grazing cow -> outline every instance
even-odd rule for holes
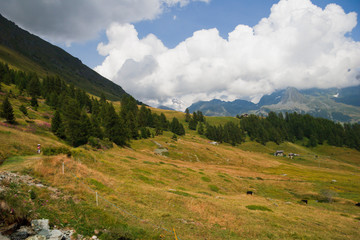
[[[304,199],[300,201],[304,203],[307,204],[308,204],[308,200]]]
[[[253,195],[253,191],[247,191],[247,195]]]
[[[359,202],[354,205],[360,207],[360,202]]]

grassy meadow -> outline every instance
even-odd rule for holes
[[[36,144],[41,143],[43,147],[67,146],[50,133],[46,127],[53,113],[41,100],[37,111],[29,109],[29,117],[24,116],[18,109],[23,100],[19,97],[11,99],[18,125],[11,127],[2,123],[0,127],[0,152],[2,159],[0,171],[10,171],[29,175],[51,188],[40,188],[23,184],[8,184],[10,192],[0,195],[17,213],[27,214],[31,218],[49,218],[52,225],[73,228],[79,235],[92,236],[95,230],[100,239],[153,239],[175,239],[174,229],[179,239],[357,239],[360,235],[360,208],[354,205],[360,201],[360,151],[323,145],[308,149],[301,143],[285,143],[278,145],[271,143],[264,145],[249,141],[234,147],[227,144],[211,145],[209,140],[186,128],[187,133],[176,141],[171,139],[173,134],[168,132],[150,139],[133,140],[130,147],[122,148],[115,146],[107,150],[96,150],[87,145],[71,149],[71,157],[64,155],[48,156],[36,155]],[[184,123],[184,114],[180,112],[152,109],[156,113],[163,112],[169,120],[174,116]],[[215,124],[238,120],[235,118],[207,117],[208,122]],[[276,150],[284,150],[286,155],[290,152],[300,154],[294,158],[272,156]],[[169,150],[164,156],[153,153],[160,146]],[[96,205],[95,190],[99,195],[99,206]],[[247,191],[252,191],[254,195],[246,195]],[[62,175],[63,162],[65,171]],[[301,203],[306,199],[308,204]]]

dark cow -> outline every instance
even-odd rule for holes
[[[360,202],[359,202],[354,205],[360,207]]]
[[[307,204],[308,204],[308,200],[304,199],[300,201],[304,203]]]
[[[247,191],[247,195],[253,195],[253,191]]]

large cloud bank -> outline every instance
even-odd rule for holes
[[[262,19],[255,27],[239,25],[229,34],[227,39],[221,38],[217,29],[210,29],[197,31],[190,37],[172,49],[166,48],[158,38],[151,34],[142,39],[138,38],[137,32],[133,25],[114,23],[107,30],[108,43],[99,43],[98,52],[106,57],[105,61],[94,69],[122,86],[125,90],[140,100],[154,106],[163,105],[182,110],[196,101],[218,98],[223,100],[246,99],[257,101],[264,94],[270,93],[275,90],[291,86],[301,89],[315,87],[319,88],[344,87],[359,84],[360,50],[360,42],[356,42],[345,36],[357,25],[357,16],[354,12],[346,14],[340,6],[331,3],[324,9],[317,7],[308,0],[282,0],[277,4],[272,5],[270,17]]]
[[[163,12],[164,9],[176,5],[184,6],[193,1],[198,1],[207,2],[210,0],[0,0],[0,12],[8,18],[14,21],[22,27],[32,32],[56,42],[65,42],[67,43],[84,41],[95,38],[100,31],[107,28],[112,22],[125,23],[153,19]]]

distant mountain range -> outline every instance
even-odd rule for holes
[[[85,65],[78,59],[69,54],[62,49],[49,43],[38,37],[20,28],[14,23],[0,15],[0,61],[10,64],[19,69],[26,71],[35,71],[42,77],[49,75],[57,75],[67,82],[72,83],[76,86],[85,90],[92,94],[99,96],[103,93],[109,100],[120,100],[123,95],[127,94],[120,86],[105,78],[90,68]]]
[[[234,116],[246,113],[251,113],[259,115],[267,115],[270,111],[286,113],[287,112],[296,112],[304,114],[307,113],[316,117],[321,117],[341,122],[360,122],[360,86],[356,86],[340,89],[333,88],[329,89],[318,89],[298,90],[295,88],[289,88],[272,93],[272,94],[263,96],[257,104],[244,100],[237,100],[230,102],[223,101],[216,99],[209,101],[200,101],[193,104],[189,107],[189,111],[193,112],[198,110],[202,111],[205,116]]]

